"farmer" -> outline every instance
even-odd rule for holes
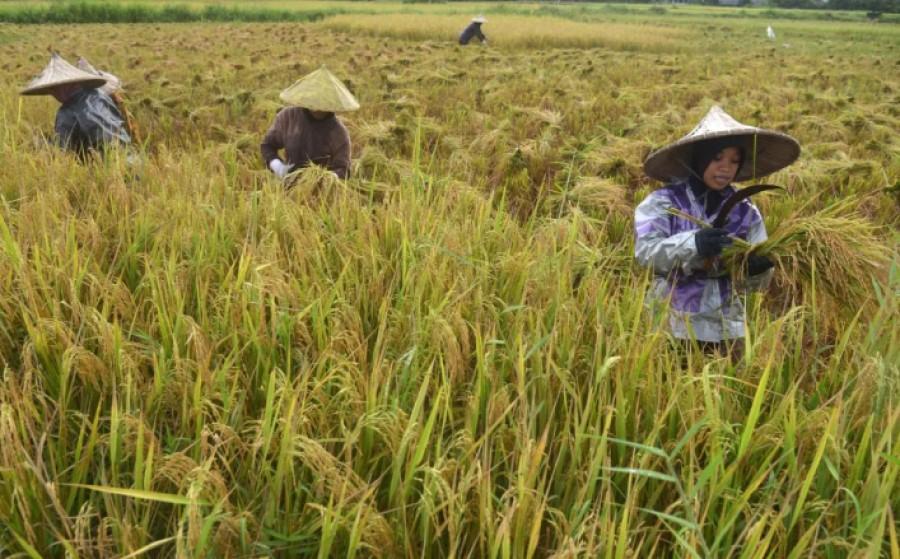
[[[785,134],[740,123],[715,105],[689,134],[669,145],[650,154],[644,162],[645,174],[668,184],[651,193],[635,210],[635,255],[639,263],[652,269],[655,275],[651,292],[651,299],[670,301],[669,326],[674,337],[686,341],[696,340],[704,353],[730,353],[735,360],[742,354],[745,312],[739,291],[765,288],[772,276],[773,262],[764,256],[751,253],[745,262],[743,280],[737,285],[722,265],[721,254],[734,237],[756,244],[768,238],[759,209],[747,199],[736,204],[722,228],[701,228],[697,223],[671,213],[676,210],[708,223],[714,220],[722,203],[736,192],[733,182],[764,177],[789,165],[799,157],[800,147],[796,140]]]
[[[483,16],[479,15],[471,19],[470,23],[462,32],[459,37],[459,45],[466,45],[471,41],[473,37],[477,37],[480,41],[483,44],[487,43],[487,39],[481,29],[481,25],[487,21]]]
[[[140,142],[140,136],[137,124],[125,103],[125,98],[121,80],[114,74],[101,70],[95,68],[88,60],[83,57],[79,57],[75,67],[88,73],[97,75],[105,79],[106,83],[97,89],[109,96],[115,104],[124,120],[126,130],[133,141]]]
[[[334,113],[358,110],[359,104],[349,90],[323,65],[321,68],[302,78],[280,93],[280,99],[290,106],[279,111],[261,143],[261,154],[268,168],[277,176],[283,179],[294,169],[316,164],[325,167],[341,179],[348,178],[351,160],[351,145],[348,131]],[[284,148],[284,160],[277,153]]]
[[[107,79],[100,75],[82,70],[65,61],[59,54],[54,52],[49,63],[42,72],[21,90],[21,95],[51,95],[62,104],[57,113],[55,123],[56,142],[61,147],[77,154],[84,159],[89,153],[101,151],[112,145],[129,145],[131,141],[123,116],[112,99],[99,88],[107,85]]]

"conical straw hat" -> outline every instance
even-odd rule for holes
[[[798,158],[800,153],[799,143],[789,135],[740,123],[716,105],[712,107],[706,115],[690,133],[673,143],[650,154],[644,162],[644,170],[647,176],[663,181],[692,174],[690,168],[694,146],[699,142],[715,138],[736,137],[745,148],[747,159],[742,165],[734,181],[741,181],[766,176],[788,166]]]
[[[110,73],[97,69],[87,61],[84,57],[80,57],[76,64],[77,67],[85,72],[99,76],[105,79],[106,83],[98,89],[110,95],[122,89],[121,80],[116,76]]]
[[[337,112],[353,111],[359,109],[359,103],[341,81],[337,78],[324,66],[300,79],[288,88],[281,92],[280,97],[285,103],[316,111]]]
[[[478,15],[474,17],[473,17],[471,21],[477,23],[485,23],[487,22],[486,18],[482,15]]]
[[[72,65],[63,59],[58,53],[53,53],[50,61],[40,74],[32,80],[19,93],[23,95],[38,95],[49,94],[52,89],[60,85],[75,84],[80,84],[87,88],[93,88],[102,86],[106,83],[106,79],[84,71]]]

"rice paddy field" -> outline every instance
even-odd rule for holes
[[[773,557],[900,558],[900,351],[898,230],[900,207],[900,25],[864,22],[863,14],[669,6],[332,3],[276,2],[256,7],[323,12],[312,22],[0,25],[0,398],[0,557],[319,557],[500,558]],[[804,148],[799,162],[767,179],[788,189],[755,197],[768,227],[777,274],[769,291],[749,298],[746,352],[739,361],[687,353],[669,341],[658,314],[647,312],[648,273],[633,262],[633,208],[659,184],[644,177],[640,166],[648,152],[688,132],[714,103],[739,120],[793,134]],[[288,191],[263,167],[258,144],[280,106],[277,92],[323,63],[345,81],[363,108],[343,117],[353,139],[353,177],[343,184],[312,168]],[[49,48],[118,74],[140,131],[139,163],[118,152],[86,164],[48,145],[58,104],[50,97],[22,98],[17,91],[47,63]],[[454,37],[475,13],[485,13],[489,45],[457,46]],[[51,3],[2,2],[0,17]]]

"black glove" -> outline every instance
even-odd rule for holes
[[[704,258],[714,257],[720,255],[724,248],[733,242],[728,233],[725,229],[717,228],[706,228],[700,230],[696,233],[694,238],[697,251],[699,255]]]
[[[755,254],[751,254],[747,257],[745,268],[748,276],[755,276],[763,273],[774,267],[774,263],[772,260],[765,256]]]

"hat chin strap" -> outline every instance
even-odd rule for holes
[[[687,163],[680,158],[676,161],[688,171],[690,175],[698,179],[703,183],[703,178]]]

